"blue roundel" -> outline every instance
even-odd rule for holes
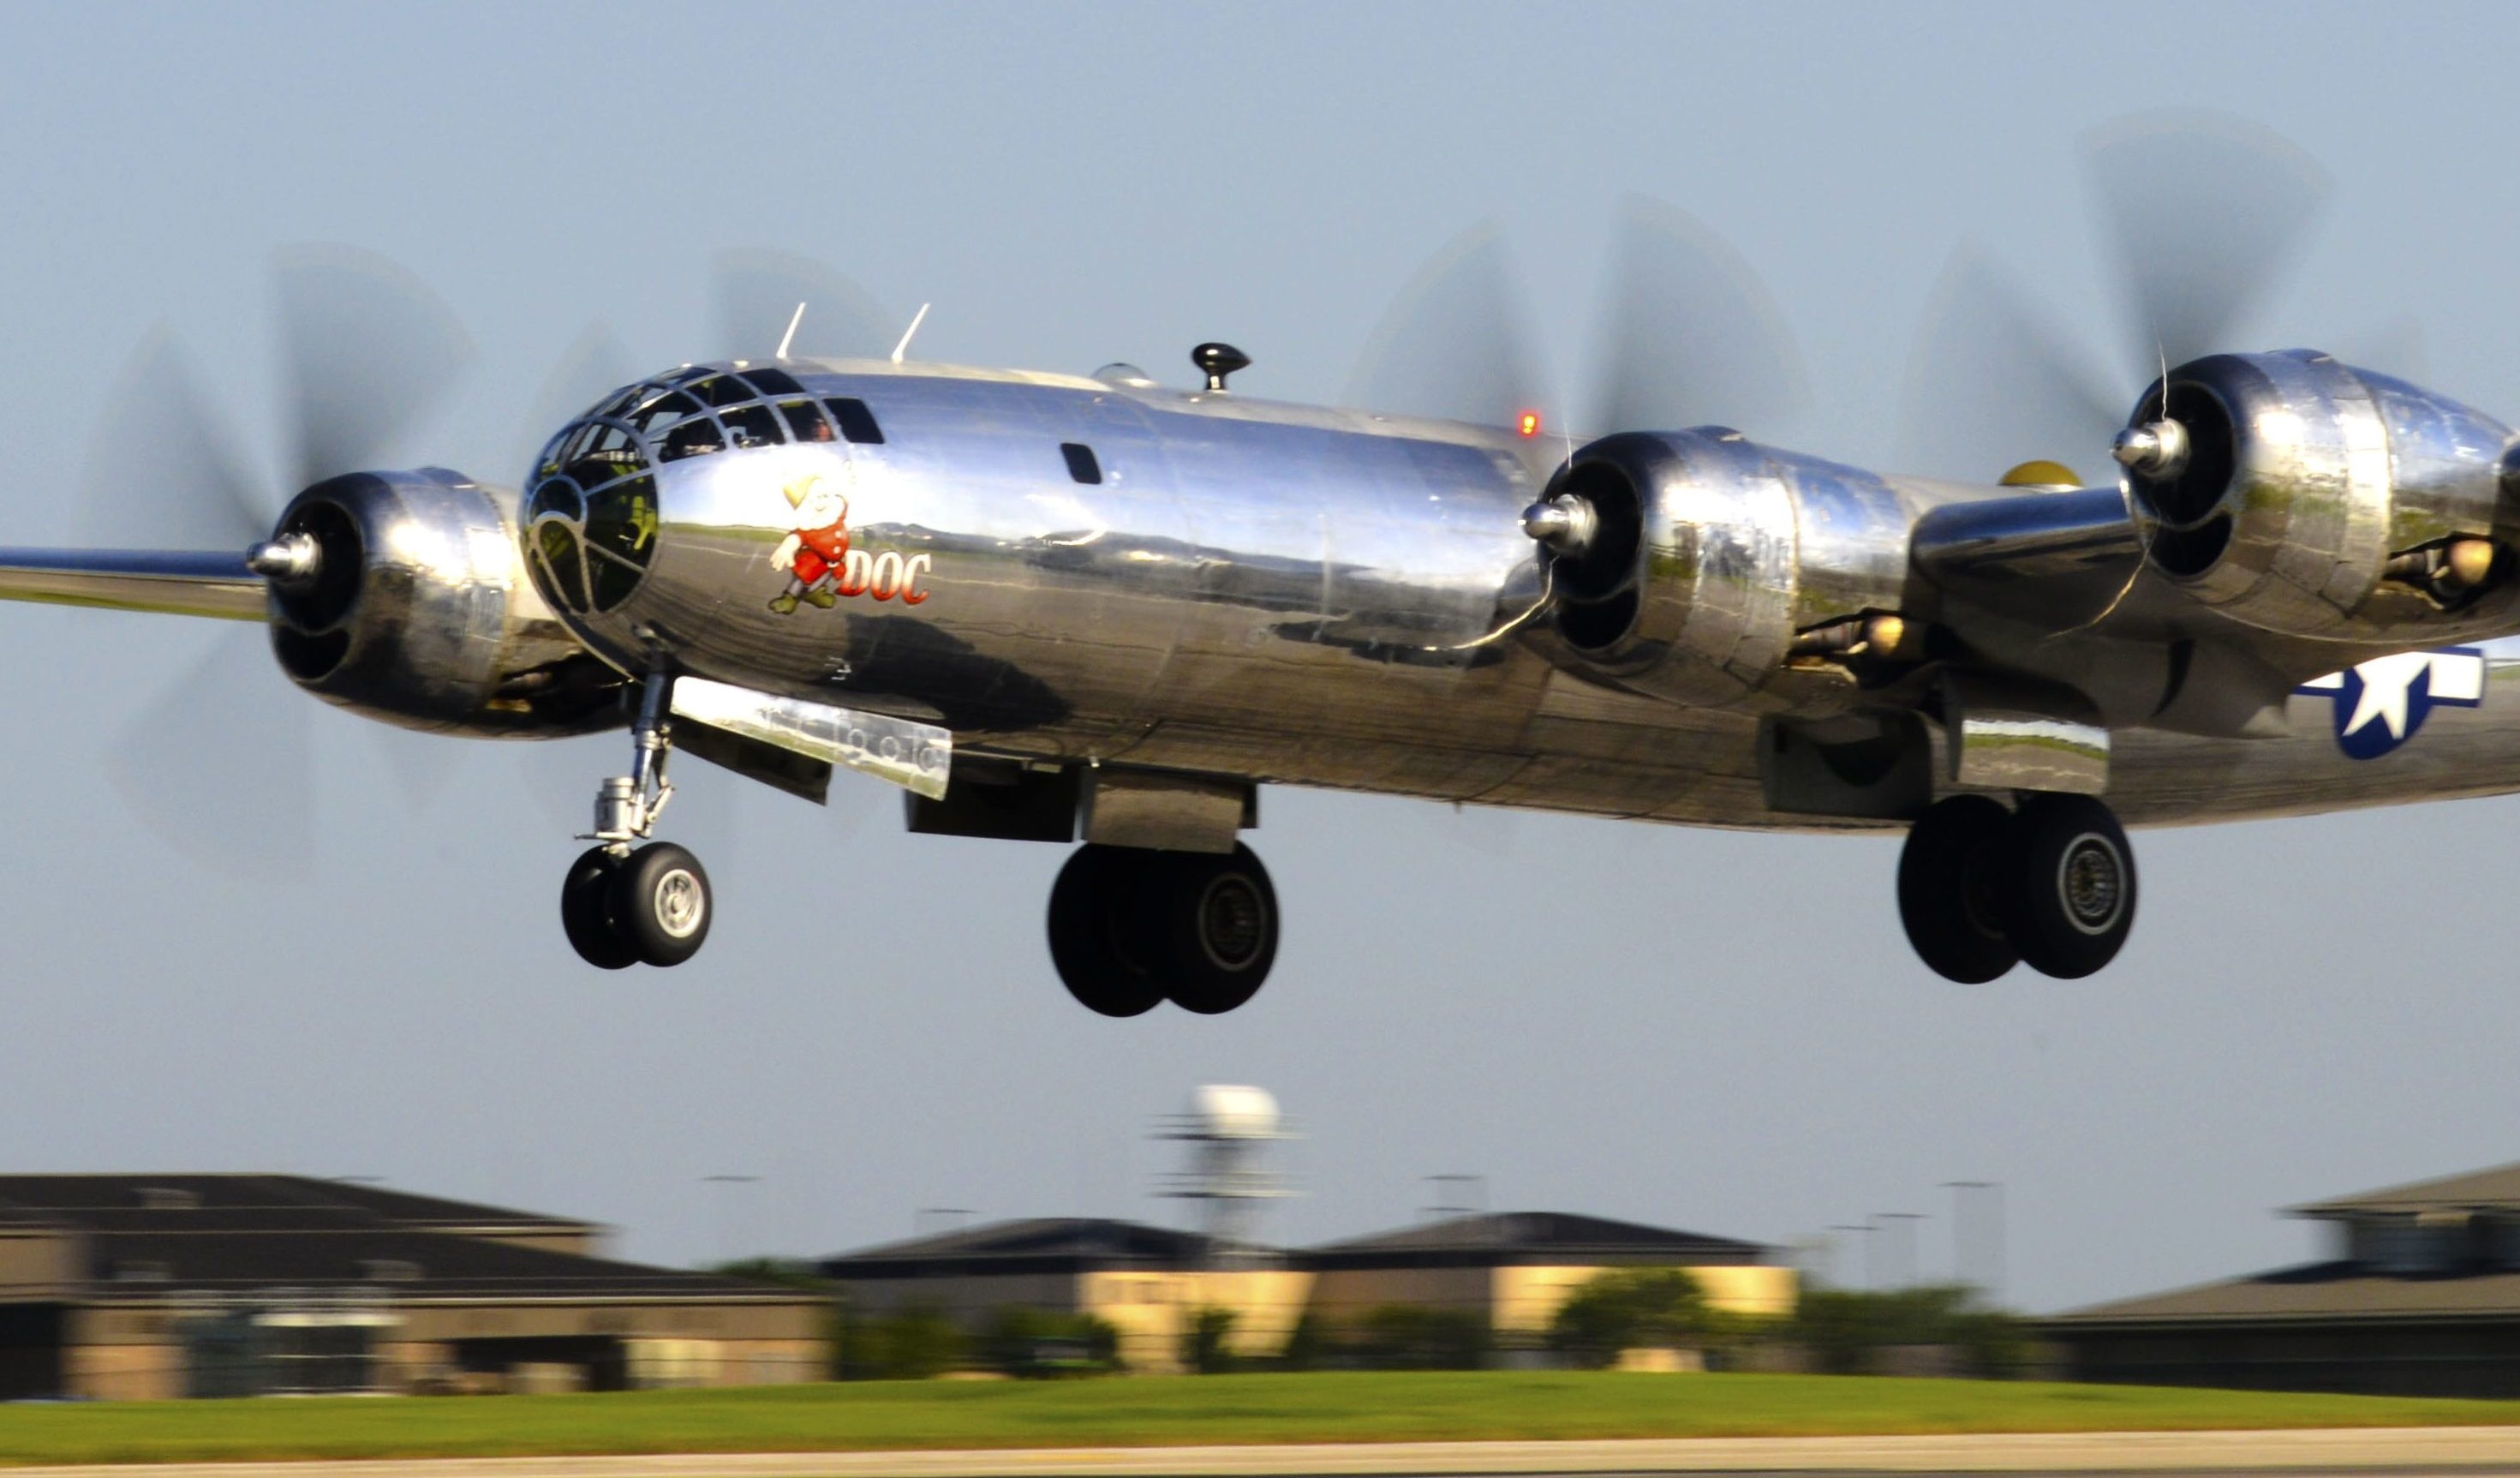
[[[2333,731],[2341,752],[2358,761],[2376,759],[2399,748],[2414,735],[2434,707],[2477,707],[2482,703],[2486,679],[2486,658],[2480,648],[2461,647],[2396,654],[2302,684],[2298,693],[2331,699]]]

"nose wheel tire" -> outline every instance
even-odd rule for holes
[[[677,965],[692,957],[705,941],[713,916],[713,901],[705,870],[689,851],[671,843],[652,843],[628,854],[616,870],[607,899],[617,931],[644,963],[661,967]]]
[[[2045,794],[2028,798],[2014,817],[2013,861],[2005,870],[2004,915],[2007,935],[2025,962],[2049,977],[2076,979],[2092,975],[2113,960],[2130,933],[2137,903],[2137,870],[2125,833],[2105,804],[2085,796]]]
[[[1897,888],[1901,918],[1912,947],[1926,965],[1947,979],[1963,984],[1979,984],[2000,978],[2021,960],[2023,954],[2010,938],[2004,914],[2002,882],[2014,830],[2014,815],[1997,801],[1985,796],[1958,796],[1935,804],[1912,825],[1899,862]]]
[[[618,971],[640,961],[638,950],[615,926],[610,903],[611,887],[621,859],[602,846],[583,853],[569,867],[562,891],[561,909],[563,931],[571,946],[585,962],[602,969]]]
[[[1246,847],[1225,855],[1155,852],[1088,844],[1071,855],[1053,890],[1049,919],[1051,953],[1063,985],[1079,1002],[1106,1017],[1139,1016],[1166,999],[1198,1015],[1224,1014],[1247,1002],[1263,984],[1275,958],[1279,935],[1279,907],[1266,869]]]

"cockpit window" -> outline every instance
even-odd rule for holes
[[[793,439],[800,442],[828,442],[834,439],[832,427],[812,400],[782,402],[780,409],[788,424]]]
[[[703,417],[679,424],[666,436],[659,459],[668,462],[724,450],[726,443],[721,430],[714,420]]]
[[[863,400],[852,398],[830,398],[824,402],[840,428],[846,439],[852,443],[882,444],[885,439],[877,420]]]
[[[780,432],[778,420],[769,405],[756,403],[727,410],[721,413],[735,446],[740,449],[781,444],[784,439]]]
[[[669,393],[656,395],[630,412],[627,420],[644,435],[685,417],[699,414],[700,406],[689,396],[679,393]]]
[[[881,445],[884,435],[865,401],[845,396],[815,400],[790,372],[772,366],[740,365],[740,372],[716,366],[688,366],[616,393],[553,438],[534,466],[525,512],[524,553],[536,585],[555,607],[577,613],[612,610],[635,593],[652,556],[661,524],[654,466],[724,451],[836,440]]]
[[[757,393],[747,383],[733,375],[723,375],[695,384],[689,390],[703,402],[713,406],[730,406],[757,397]]]
[[[583,611],[586,607],[583,572],[579,562],[578,542],[568,527],[554,520],[538,523],[534,530],[535,571],[545,577],[546,591],[556,585],[562,602],[572,609]]]

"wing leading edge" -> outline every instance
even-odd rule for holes
[[[0,599],[29,601],[261,623],[268,618],[268,597],[265,579],[249,570],[242,553],[21,548],[0,547]]]

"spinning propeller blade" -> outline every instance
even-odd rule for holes
[[[519,442],[513,459],[514,474],[523,479],[537,453],[562,427],[608,395],[638,379],[641,373],[630,352],[607,323],[593,322],[572,341],[538,389],[519,432]]]
[[[793,357],[884,358],[904,328],[866,290],[831,267],[801,254],[766,249],[742,249],[719,253],[712,262],[712,302],[715,320],[713,351],[718,358],[765,361],[774,357],[792,320],[798,327],[788,351]],[[806,304],[801,322],[794,319],[799,303]]]
[[[102,758],[111,779],[149,824],[196,860],[279,880],[304,876],[312,848],[312,711],[275,668],[262,633],[238,630],[222,637],[110,745]],[[416,419],[442,400],[472,357],[471,342],[449,307],[407,270],[372,253],[337,246],[289,248],[274,258],[291,470],[300,485],[377,463]],[[278,504],[242,472],[233,445],[171,338],[160,330],[147,339],[108,398],[82,478],[81,539],[95,545],[243,549],[269,533]],[[418,800],[442,781],[444,765],[393,745],[387,755]]]
[[[1983,480],[2033,459],[2081,456],[2105,439],[2125,414],[2125,395],[2092,361],[2093,356],[2036,307],[2013,276],[1968,245],[1954,252],[1938,283],[1910,364],[1903,408],[1902,466],[1910,470]]]
[[[450,307],[408,270],[374,253],[339,245],[292,247],[276,254],[274,264],[295,489],[363,467],[377,466],[397,436],[444,397],[472,359],[472,344]]]
[[[106,774],[141,818],[170,845],[205,869],[237,869],[265,881],[301,881],[312,869],[316,786],[309,702],[277,669],[261,629],[238,627],[222,630],[203,656],[174,680],[104,749]]]
[[[1632,195],[1623,209],[1610,287],[1601,321],[1603,350],[1595,408],[1599,430],[1670,430],[1716,422],[1754,432],[1808,406],[1811,397],[1799,351],[1777,302],[1746,258],[1699,220],[1660,201]]]
[[[2233,346],[2230,336],[2298,254],[2331,190],[2329,178],[2307,155],[2271,130],[2229,115],[2196,111],[2138,115],[2095,130],[2084,139],[2084,163],[2106,238],[2115,250],[2130,328],[2147,362],[2164,356],[2173,366]]]
[[[1419,268],[1377,324],[1348,384],[1343,404],[1391,414],[1459,420],[1487,425],[1509,425],[1521,412],[1542,410],[1548,403],[1546,378],[1537,368],[1525,310],[1500,232],[1493,222],[1481,222],[1455,238]]]
[[[2231,340],[2298,254],[2331,190],[2327,176],[2298,149],[2265,128],[2224,115],[2182,111],[2135,115],[2086,135],[2083,161],[2100,233],[2117,272],[2127,375],[2115,392],[2092,368],[2093,355],[2053,327],[2008,278],[1968,246],[1953,254],[1916,341],[1904,404],[1903,447],[1914,471],[1983,480],[2030,457],[2060,458],[2092,477],[2137,392],[2165,362],[2174,366],[2237,345]]]
[[[1810,401],[1801,358],[1776,302],[1747,261],[1701,222],[1665,204],[1633,196],[1622,214],[1610,286],[1604,301],[1591,436],[1614,431],[1678,429],[1716,420],[1756,427],[1796,411]],[[1495,226],[1482,223],[1456,239],[1419,270],[1376,328],[1348,390],[1348,402],[1372,409],[1508,425],[1522,409],[1557,409],[1536,365],[1519,294]]]
[[[107,394],[83,466],[75,536],[84,546],[114,547],[140,542],[171,549],[240,551],[268,532],[276,513],[241,467],[233,440],[218,422],[197,377],[170,334],[162,326],[148,334]]]

